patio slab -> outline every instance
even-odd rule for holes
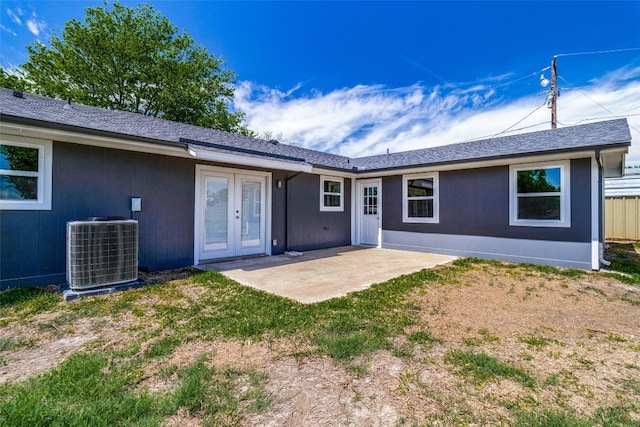
[[[383,282],[392,278],[453,261],[458,257],[379,248],[373,248],[346,246],[305,252],[299,256],[281,255],[237,260],[200,265],[197,267],[206,270],[216,270],[239,283],[303,303],[313,303],[343,296],[351,292],[365,289],[375,283]]]

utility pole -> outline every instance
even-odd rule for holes
[[[556,61],[557,57],[554,56],[551,65],[551,128],[554,129],[557,127],[557,99],[558,95],[557,84],[557,78]]]

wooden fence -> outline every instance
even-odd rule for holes
[[[607,239],[617,239],[640,240],[640,196],[621,196],[617,197],[605,197],[605,231]]]

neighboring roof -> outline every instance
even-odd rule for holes
[[[626,118],[562,128],[402,152],[356,158],[352,158],[263,140],[138,114],[89,106],[28,94],[18,97],[10,90],[0,88],[0,121],[19,123],[96,134],[101,134],[144,142],[182,147],[197,146],[202,150],[232,153],[250,157],[276,158],[285,161],[299,163],[304,162],[318,167],[353,172],[365,172],[423,166],[430,166],[575,151],[604,148],[625,147],[630,145],[631,137]]]
[[[640,196],[640,170],[628,169],[625,172],[625,176],[618,178],[605,179],[605,197],[612,197]]]

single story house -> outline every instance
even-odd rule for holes
[[[609,178],[605,180],[605,230],[607,238],[626,240],[640,240],[640,168],[626,169],[623,177]]]
[[[87,216],[131,216],[131,198],[141,198],[141,211],[134,214],[139,222],[139,266],[156,270],[195,265],[223,258],[262,254],[269,255],[347,245],[365,245],[599,270],[604,238],[604,177],[621,176],[631,138],[626,119],[621,119],[410,151],[352,158],[121,111],[112,111],[0,88],[0,288],[65,282],[65,223]]]

